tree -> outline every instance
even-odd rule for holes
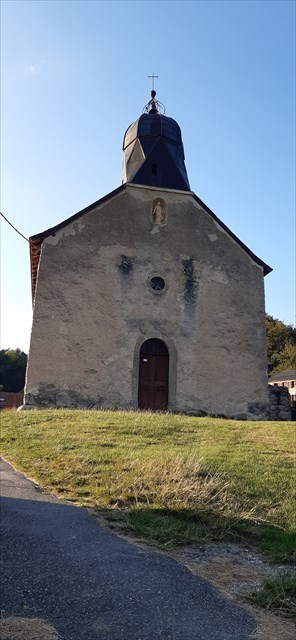
[[[296,329],[291,326],[293,325],[288,325],[266,313],[267,354],[268,364],[268,374],[270,375],[282,371],[296,368]]]
[[[16,392],[20,391],[24,388],[26,367],[27,365],[27,355],[18,348],[14,350],[8,349],[0,351],[0,386],[5,391]]]

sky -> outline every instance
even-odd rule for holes
[[[1,8],[1,211],[26,238],[57,224],[104,196],[120,185],[123,135],[128,126],[139,117],[150,97],[151,81],[148,76],[155,73],[157,97],[166,106],[166,115],[175,119],[181,125],[187,171],[191,188],[250,249],[274,270],[265,279],[266,312],[290,324],[295,324],[295,3],[289,0],[236,0],[156,1],[2,0]],[[29,244],[1,218],[1,348],[19,348],[28,353],[32,318],[29,253]]]

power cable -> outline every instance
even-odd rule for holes
[[[28,242],[30,241],[19,231],[14,226],[4,215],[1,211],[0,214],[9,225],[23,238]]]

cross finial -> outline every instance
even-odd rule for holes
[[[159,77],[160,76],[156,75],[153,74],[147,77],[152,79],[152,90],[154,90],[154,79]]]

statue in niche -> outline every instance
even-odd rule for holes
[[[157,202],[154,208],[153,213],[154,224],[159,225],[163,223],[164,219],[164,214],[162,206],[160,201],[157,201]]]
[[[159,233],[160,229],[161,226],[165,226],[166,224],[166,218],[163,203],[159,200],[158,200],[155,205],[153,209],[152,214],[153,228],[151,232],[152,234]]]

